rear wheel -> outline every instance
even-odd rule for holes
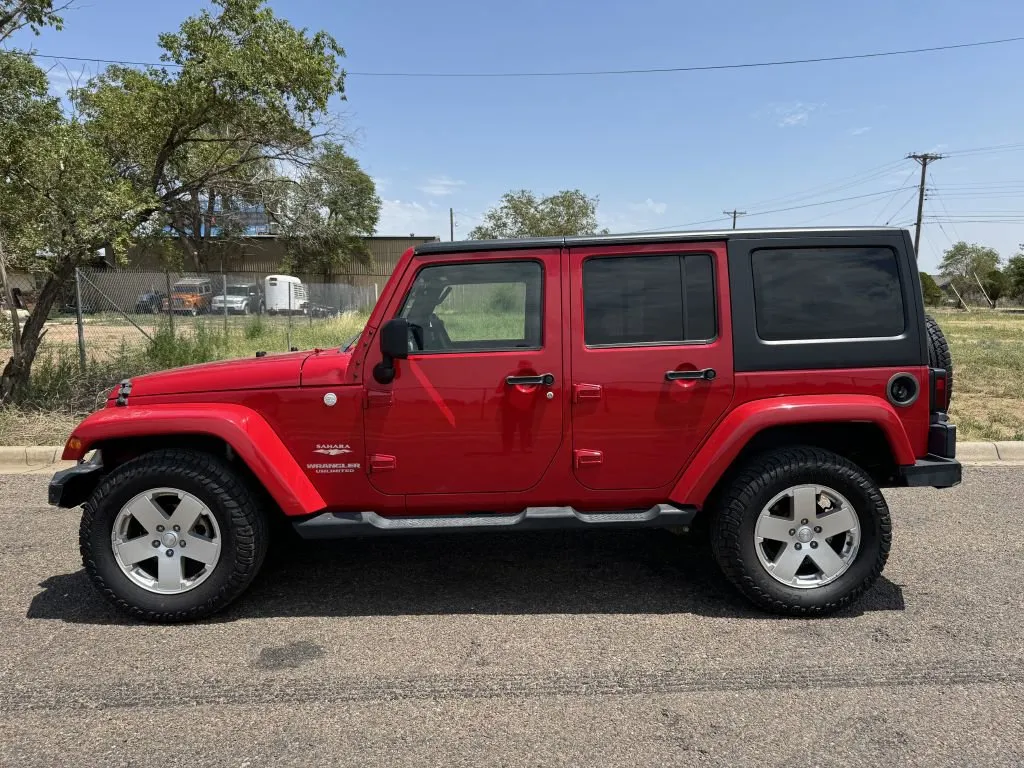
[[[87,573],[103,595],[121,609],[148,621],[173,622],[203,618],[225,607],[242,593],[260,569],[267,547],[267,522],[255,496],[230,467],[210,454],[178,450],[164,450],[146,454],[117,468],[104,478],[84,508],[80,529],[80,548]]]
[[[860,467],[832,452],[812,447],[789,447],[760,456],[742,470],[720,500],[712,525],[713,554],[727,577],[743,594],[765,610],[794,615],[826,614],[847,607],[872,586],[886,563],[891,541],[891,523],[887,505],[877,485]]]

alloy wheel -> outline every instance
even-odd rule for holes
[[[221,557],[222,537],[216,518],[209,507],[192,494],[173,488],[155,488],[137,495],[122,507],[114,521],[111,536],[111,545],[116,563],[131,582],[149,592],[167,595],[181,594],[197,587],[212,574]]]
[[[849,569],[857,557],[861,538],[858,516],[851,503],[840,493],[824,485],[805,484],[791,487],[774,496],[762,509],[755,524],[754,541],[758,559],[768,574],[783,585],[804,589],[820,587],[833,582]]]

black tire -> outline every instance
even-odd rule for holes
[[[953,363],[950,350],[946,339],[937,321],[930,315],[925,316],[928,341],[928,347],[929,365],[934,368],[943,368],[948,372],[947,401],[951,401],[953,386]]]
[[[227,464],[212,455],[188,450],[169,449],[151,452],[118,467],[103,479],[84,507],[80,528],[80,550],[86,571],[101,593],[119,609],[146,621],[171,623],[200,619],[223,609],[246,589],[261,568],[268,545],[268,522],[259,498]],[[221,555],[209,577],[191,590],[177,594],[155,594],[133,583],[120,569],[112,551],[111,536],[115,520],[122,507],[138,494],[157,486],[177,488],[198,497],[214,515],[221,532]]]
[[[808,616],[829,614],[849,606],[873,585],[885,565],[891,545],[891,521],[887,505],[877,485],[860,467],[830,451],[808,446],[796,446],[773,451],[756,458],[741,470],[719,499],[712,522],[712,549],[716,560],[727,578],[749,599],[761,608],[774,613]],[[775,495],[792,486],[811,483],[828,486],[844,496],[854,508],[860,527],[860,548],[851,566],[832,583],[808,589],[789,586],[776,580],[762,565],[757,555],[754,534],[757,518],[762,509]]]
[[[249,316],[251,314],[250,309],[248,302],[247,302],[243,304],[241,313],[245,316]]]

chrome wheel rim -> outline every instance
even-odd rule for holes
[[[851,503],[835,490],[823,485],[806,484],[790,487],[773,497],[762,509],[757,519],[754,534],[755,549],[760,563],[772,578],[787,586],[804,589],[818,588],[833,582],[849,569],[857,557],[861,539],[859,520]]]
[[[192,494],[173,488],[155,488],[139,494],[122,507],[114,522],[111,535],[111,545],[115,560],[124,575],[134,584],[151,593],[166,595],[180,594],[196,588],[212,574],[221,558],[222,538],[218,523],[210,508]]]

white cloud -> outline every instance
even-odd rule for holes
[[[652,198],[648,198],[644,201],[639,203],[632,203],[627,206],[632,211],[643,213],[650,213],[659,216],[665,213],[667,209],[667,204],[663,202],[655,202]]]
[[[416,201],[404,201],[397,199],[382,199],[380,219],[377,228],[377,234],[403,236],[411,234],[429,236],[440,236],[448,231],[447,211],[435,211]]]
[[[437,176],[429,179],[425,185],[419,187],[419,190],[431,196],[445,196],[453,194],[458,188],[464,186],[467,182],[460,180],[456,180],[446,176]]]
[[[772,104],[762,115],[766,115],[779,127],[793,127],[807,124],[812,113],[821,108],[824,104],[806,103],[798,101],[792,103]]]
[[[871,130],[871,126],[866,126],[864,127],[855,128],[850,131],[851,136],[856,136],[861,135]]]

